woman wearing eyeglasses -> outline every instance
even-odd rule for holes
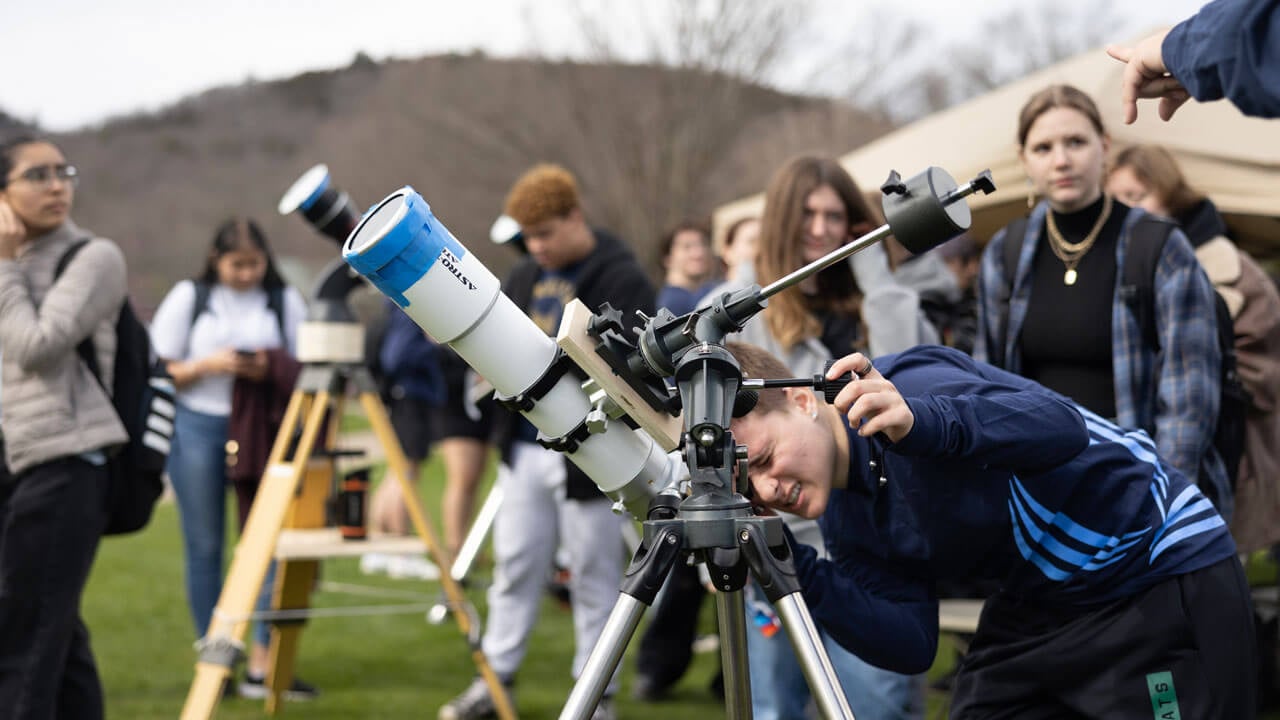
[[[103,718],[103,695],[86,627],[79,614],[80,600],[105,523],[106,451],[128,439],[106,392],[78,356],[77,345],[92,335],[100,369],[114,368],[115,322],[126,294],[126,265],[119,247],[80,228],[69,218],[78,174],[55,144],[38,138],[24,137],[0,143],[0,426],[7,470],[0,472],[0,707],[5,718]],[[55,268],[68,248],[82,238],[91,238],[55,280]]]

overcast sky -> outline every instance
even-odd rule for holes
[[[347,65],[359,50],[378,60],[481,48],[495,57],[528,54],[537,44],[547,56],[573,55],[581,50],[573,33],[576,25],[563,0],[306,0],[217,0],[207,3],[137,0],[0,0],[0,66],[8,70],[0,87],[0,109],[53,130],[66,130],[137,110],[154,110],[185,96],[219,85],[286,77],[309,69],[328,69]],[[955,0],[812,0],[815,21],[808,27],[795,54],[815,53],[824,45],[848,42],[858,21],[876,8],[905,12],[929,23],[940,40],[958,40],[973,32],[981,16],[1012,7],[1018,0],[966,3]],[[1194,12],[1203,0],[1164,0],[1126,3],[1124,12],[1141,26],[1171,24]],[[578,0],[581,5],[610,12],[633,12],[638,3]],[[812,72],[779,80],[797,90],[812,79]]]

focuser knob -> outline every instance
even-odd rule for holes
[[[621,310],[614,308],[606,302],[601,304],[598,310],[589,320],[587,329],[590,334],[597,337],[610,330],[620,334],[624,332],[623,315]]]
[[[840,391],[852,381],[853,375],[848,372],[833,379],[827,379],[826,374],[835,362],[829,359],[824,365],[823,373],[813,375],[813,386],[823,394],[825,401],[829,404],[833,404]]]

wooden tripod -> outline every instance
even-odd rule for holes
[[[212,717],[236,663],[244,657],[242,639],[284,527],[324,527],[323,505],[331,487],[341,405],[350,384],[354,383],[361,405],[401,490],[413,527],[439,567],[446,570],[452,565],[417,497],[408,473],[409,465],[369,373],[361,364],[305,364],[292,394],[256,496],[205,637],[200,641],[195,673],[181,716],[185,720],[205,720]],[[459,628],[469,644],[472,659],[494,699],[498,715],[502,720],[515,720],[515,713],[505,689],[480,649],[479,635],[460,585],[445,571],[439,577]],[[268,714],[277,711],[284,690],[292,683],[294,662],[301,629],[300,623],[276,624],[271,632],[270,667],[266,678]],[[318,562],[313,554],[309,559],[279,559],[272,607],[279,609],[305,608],[316,577]],[[319,453],[316,446],[323,430],[326,435]],[[373,550],[376,537],[366,541]]]

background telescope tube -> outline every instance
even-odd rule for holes
[[[277,209],[282,216],[297,211],[318,231],[341,245],[356,225],[359,214],[352,204],[348,195],[332,185],[327,165],[319,164],[312,167],[296,180],[283,195]]]
[[[556,359],[557,347],[501,290],[500,281],[435,218],[426,202],[409,186],[390,194],[363,218],[344,245],[344,260],[394,302],[436,341],[449,345],[503,396],[518,396],[532,387]],[[643,431],[631,429],[621,422],[611,422],[602,433],[591,434],[567,455],[607,494],[625,504],[635,517],[644,518],[650,496],[666,487],[673,470],[665,452]],[[558,439],[582,423],[593,406],[574,374],[565,374],[523,415],[546,436]]]

